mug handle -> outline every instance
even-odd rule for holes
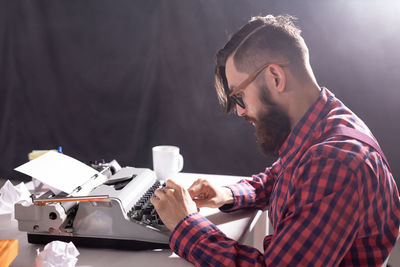
[[[184,163],[183,157],[180,153],[178,156],[178,172],[182,171]]]

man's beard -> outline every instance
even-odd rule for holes
[[[259,112],[257,119],[251,118],[246,116],[245,119],[250,122],[254,122],[256,134],[261,152],[267,156],[278,156],[279,150],[288,136],[291,131],[290,120],[287,114],[275,103],[267,96],[267,93],[262,93],[261,99],[266,108]],[[265,92],[265,88],[261,90]]]

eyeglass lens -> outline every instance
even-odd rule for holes
[[[242,108],[245,109],[245,105],[243,101],[242,97],[236,96],[237,95],[232,95],[231,97],[234,102]]]

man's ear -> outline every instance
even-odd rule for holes
[[[276,64],[272,64],[267,67],[266,73],[267,83],[269,87],[270,85],[272,90],[273,88],[276,92],[281,93],[285,90],[286,86],[286,75],[281,66],[280,66]]]

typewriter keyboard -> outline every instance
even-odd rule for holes
[[[146,192],[135,204],[127,214],[131,220],[141,222],[148,225],[158,226],[162,226],[164,224],[161,220],[154,207],[150,201],[150,198],[154,196],[154,191],[158,188],[162,187],[161,183],[157,180]]]

